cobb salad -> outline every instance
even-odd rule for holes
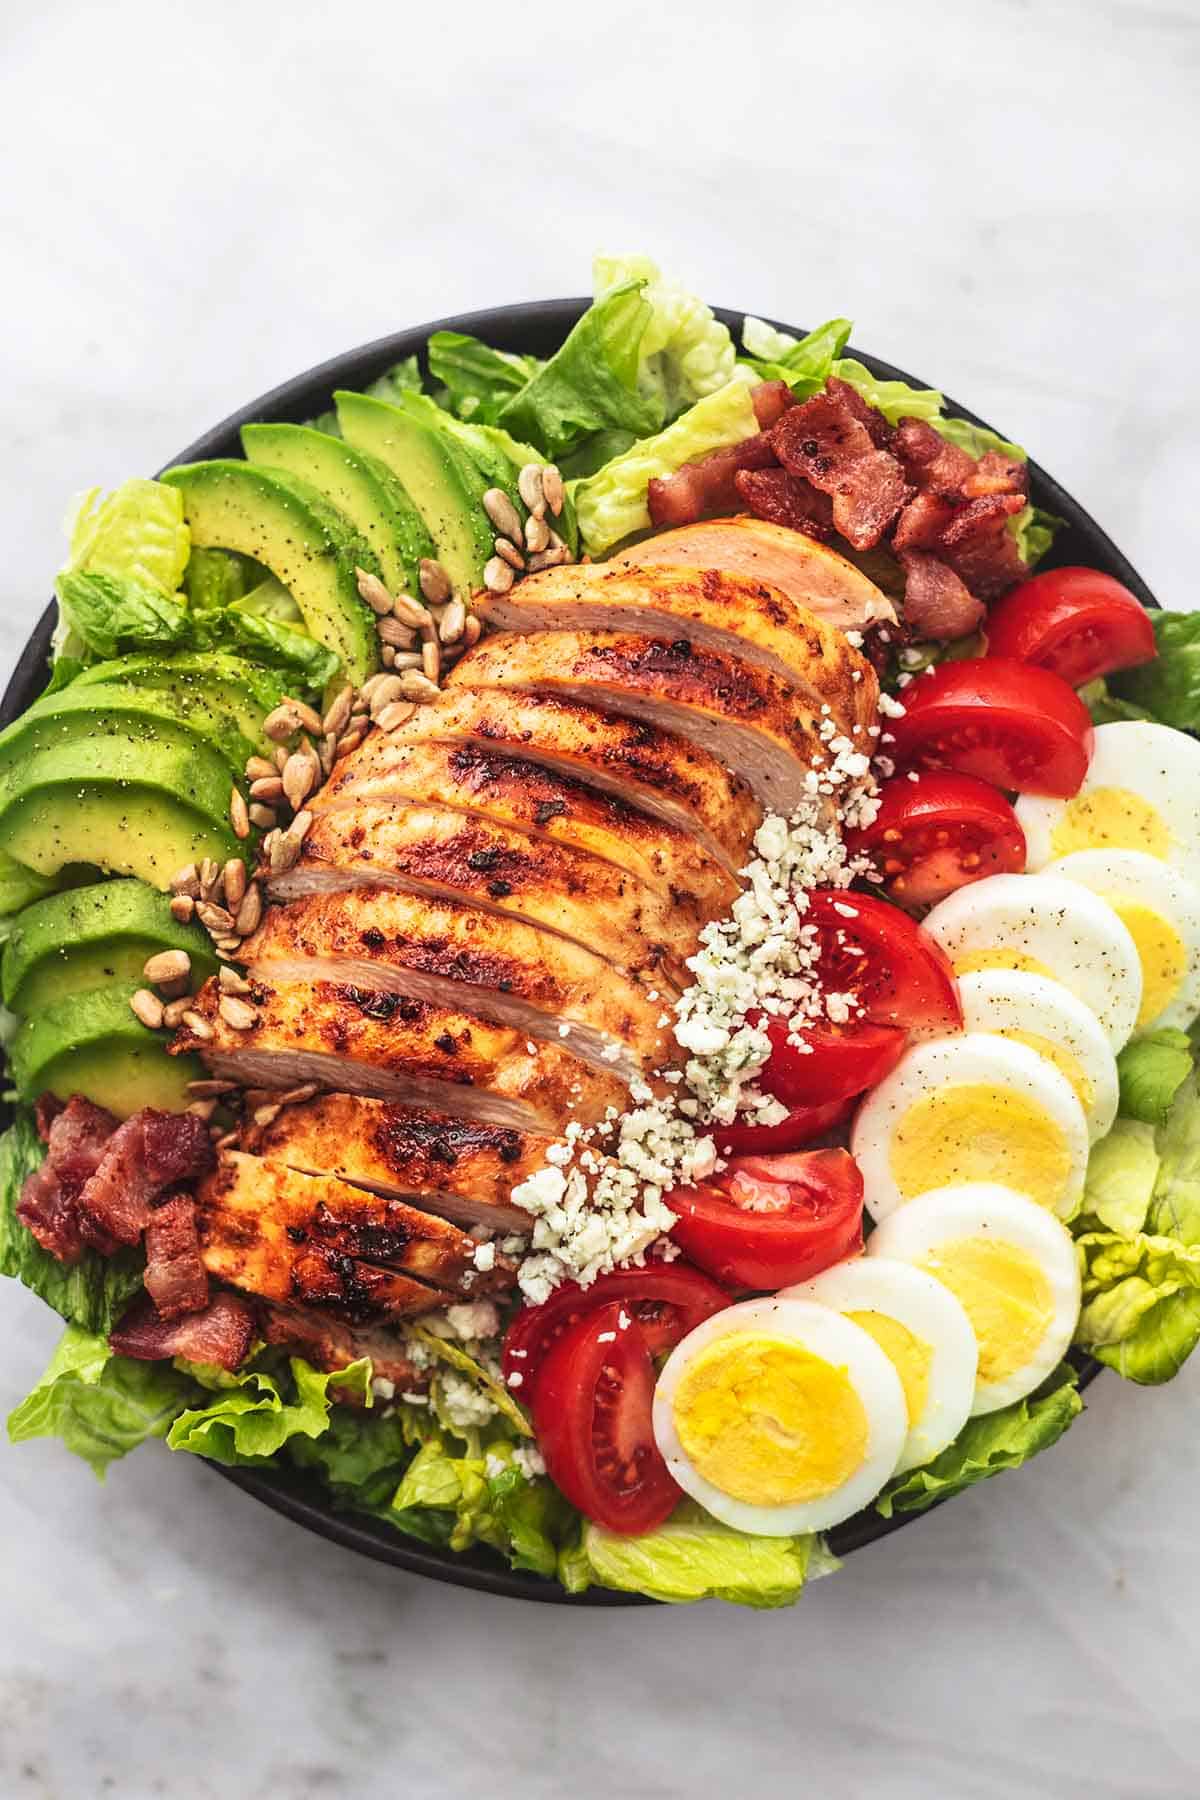
[[[8,1419],[11,1440],[58,1436],[98,1473],[148,1439],[227,1464],[304,1472],[340,1507],[442,1548],[487,1550],[573,1594],[601,1585],[661,1600],[784,1605],[837,1563],[827,1535],[861,1512],[913,1514],[1050,1446],[1082,1411],[1078,1371],[1091,1356],[1139,1384],[1168,1380],[1200,1338],[1200,744],[1200,615],[1152,614],[1104,572],[1048,565],[1058,522],[1031,504],[1025,451],[847,356],[848,320],[795,337],[747,316],[738,341],[703,302],[635,256],[597,260],[594,303],[545,361],[450,332],[308,424],[248,424],[243,452],[84,496],[73,514],[46,690],[0,737],[0,967],[13,1118],[0,1143],[0,1265],[62,1315],[66,1330],[45,1375]]]

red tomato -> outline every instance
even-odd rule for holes
[[[989,653],[1048,669],[1076,688],[1102,676],[1152,660],[1157,653],[1151,616],[1128,589],[1106,573],[1072,566],[1036,575],[1004,596],[989,613],[985,627]]]
[[[817,977],[824,992],[850,994],[870,1023],[897,1027],[914,1036],[940,1035],[962,1029],[962,1009],[951,965],[941,947],[908,916],[887,901],[842,890],[813,890],[805,920],[816,926],[821,936]]]
[[[1013,808],[998,789],[972,776],[928,770],[915,783],[902,776],[882,785],[880,810],[872,825],[847,834],[847,846],[853,853],[869,853],[883,876],[883,889],[901,905],[927,906],[962,886],[993,874],[1023,871],[1026,858],[1025,838]]]
[[[906,1032],[896,1027],[865,1022],[837,1025],[825,1020],[807,1022],[796,1031],[808,1049],[800,1049],[791,1040],[788,1020],[772,1016],[764,1025],[772,1045],[771,1056],[758,1075],[758,1086],[785,1104],[816,1106],[844,1100],[878,1084],[896,1064],[906,1044]]]
[[[533,1417],[538,1443],[551,1479],[586,1517],[620,1534],[641,1534],[664,1522],[682,1497],[654,1441],[651,1412],[656,1373],[644,1335],[618,1300],[582,1315],[563,1332],[545,1358],[533,1403]]]
[[[1092,751],[1093,728],[1086,708],[1062,677],[1031,664],[990,656],[943,664],[914,680],[904,692],[905,716],[891,723],[894,744],[886,747],[900,766],[947,768],[980,778],[1006,790],[1071,798],[1083,783]]]
[[[846,1100],[816,1106],[791,1109],[786,1119],[773,1126],[760,1126],[739,1122],[726,1126],[713,1126],[711,1130],[720,1156],[771,1155],[800,1149],[829,1134],[848,1122],[855,1109],[857,1096]]]
[[[655,1357],[670,1349],[703,1320],[730,1304],[730,1296],[700,1271],[681,1260],[607,1272],[585,1289],[573,1283],[560,1286],[543,1304],[523,1308],[510,1323],[503,1344],[502,1367],[506,1381],[515,1373],[522,1377],[516,1391],[527,1402],[550,1347],[579,1319],[612,1301],[620,1301],[641,1330],[650,1356]]]
[[[730,1286],[770,1291],[811,1277],[862,1248],[863,1177],[846,1150],[829,1149],[784,1156],[748,1157],[735,1160],[713,1182],[702,1188],[678,1188],[665,1201],[678,1216],[672,1237],[696,1263]]]

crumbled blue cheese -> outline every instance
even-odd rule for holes
[[[498,1410],[488,1395],[468,1379],[452,1370],[442,1370],[436,1378],[437,1394],[439,1410],[454,1429],[467,1431],[487,1425]]]

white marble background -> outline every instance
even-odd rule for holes
[[[1100,516],[1168,604],[1194,605],[1200,522],[1194,500],[1198,13],[1194,0],[846,0],[837,8],[764,0],[744,5],[436,6],[141,0],[0,6],[0,205],[3,277],[0,661],[14,658],[47,593],[68,494],[152,468],[244,399],[352,343],[459,308],[581,290],[595,246],[649,250],[714,300],[804,322],[848,312],[863,344],[939,382],[1024,443]],[[189,1460],[154,1449],[114,1469],[106,1487],[49,1444],[0,1450],[0,1795],[41,1800],[511,1796],[646,1800],[713,1794],[896,1800],[1190,1797],[1200,1791],[1197,1368],[1165,1391],[1136,1392],[1106,1377],[1070,1437],[1048,1457],[860,1556],[786,1615],[747,1616],[725,1608],[585,1615],[486,1599],[372,1567],[281,1522]],[[22,1396],[50,1352],[54,1320],[8,1284],[0,1298],[0,1409]]]

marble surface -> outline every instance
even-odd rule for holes
[[[848,0],[835,12],[763,0],[732,15],[710,0],[654,10],[622,0],[587,9],[347,7],[44,2],[0,18],[0,151],[5,310],[0,659],[10,663],[46,596],[67,495],[153,467],[244,399],[352,343],[462,307],[581,290],[594,247],[648,249],[715,301],[805,321],[850,313],[863,344],[937,381],[1029,446],[1106,524],[1168,604],[1194,605],[1200,519],[1193,500],[1198,13],[1186,0],[984,0],[952,10],[935,0]],[[673,1796],[832,1794],[865,1800],[1189,1797],[1200,1791],[1196,1713],[1200,1368],[1160,1392],[1101,1381],[1082,1420],[1053,1454],[859,1556],[786,1615],[746,1616],[726,1608],[587,1615],[491,1600],[383,1571],[297,1532],[190,1461],[153,1449],[114,1469],[106,1487],[51,1445],[0,1450],[0,1795],[324,1800],[333,1796]],[[0,1410],[22,1396],[50,1352],[55,1323],[35,1301],[8,1285],[0,1298]]]

